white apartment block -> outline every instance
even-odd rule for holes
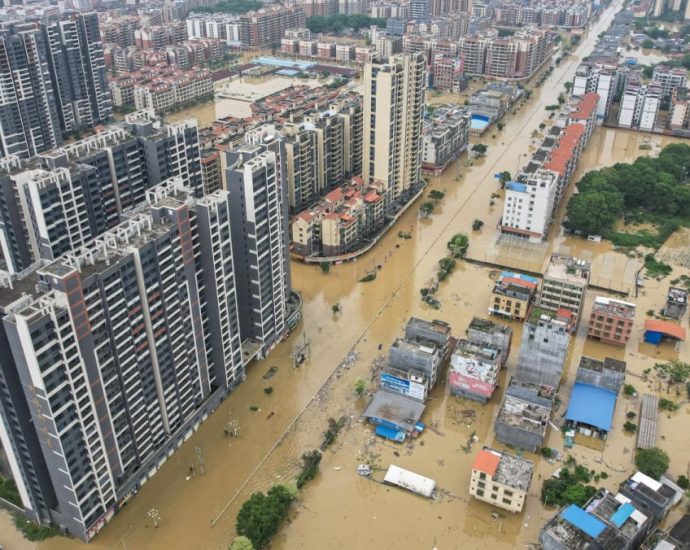
[[[573,82],[572,95],[575,97],[580,97],[589,92],[596,92],[599,96],[599,100],[597,106],[597,123],[601,124],[608,114],[617,86],[619,77],[615,66],[609,66],[598,64],[594,66],[583,64],[578,67]]]
[[[677,88],[682,88],[687,86],[687,70],[683,68],[672,68],[660,65],[654,68],[652,80],[661,86],[663,94],[666,95],[670,94]]]
[[[521,175],[521,181],[509,182],[506,186],[505,202],[501,228],[502,232],[517,235],[526,238],[531,242],[541,242],[548,232],[548,228],[553,216],[558,185],[558,173],[550,170],[538,169],[532,173]]]
[[[632,80],[627,83],[620,106],[619,117],[618,123],[620,127],[638,129],[648,131],[653,131],[655,124],[661,99],[663,94],[661,86],[655,83],[651,83],[648,85],[642,85],[638,80]]]

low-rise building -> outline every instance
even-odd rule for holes
[[[506,184],[505,204],[500,226],[501,232],[507,234],[515,235],[536,243],[541,242],[547,235],[557,202],[559,179],[559,174],[554,171],[540,168],[531,173],[523,173],[519,181],[511,181]]]
[[[674,130],[686,130],[690,129],[690,93],[688,88],[676,88],[672,93],[668,124],[669,129]]]
[[[474,317],[470,323],[466,331],[467,337],[470,341],[492,345],[501,350],[501,356],[500,360],[501,364],[504,366],[510,352],[512,337],[512,329],[507,325],[478,317]]]
[[[577,326],[589,281],[591,269],[589,262],[572,257],[554,254],[551,258],[544,275],[538,301],[539,307],[553,311],[564,308],[574,314],[576,320],[575,327]]]
[[[662,311],[664,316],[678,320],[680,320],[686,315],[688,304],[688,292],[684,289],[677,287],[670,287],[668,291],[666,303]]]
[[[522,274],[507,272],[502,272],[490,295],[488,312],[490,314],[502,316],[512,319],[520,320],[524,320],[528,317],[531,306],[532,299],[536,291],[538,284],[538,279]]]
[[[451,328],[449,324],[443,321],[437,320],[428,321],[415,317],[411,317],[405,327],[405,339],[410,340],[426,341],[432,343],[441,350],[442,356],[446,357],[451,340]]]
[[[422,170],[426,173],[437,175],[442,174],[449,164],[460,156],[468,148],[470,129],[470,113],[466,108],[456,105],[449,104],[435,107],[434,112],[424,118],[422,134]]]
[[[430,387],[434,386],[437,380],[439,370],[443,357],[439,348],[430,342],[422,340],[410,340],[399,338],[396,339],[389,349],[389,363],[390,367],[404,372],[409,371],[422,372],[429,379]]]
[[[638,471],[620,484],[619,489],[620,494],[629,499],[632,504],[654,518],[658,522],[662,521],[674,505],[681,501],[683,497],[683,490],[663,475],[658,481]]]
[[[542,447],[548,427],[555,393],[555,389],[551,386],[535,385],[513,379],[508,387],[494,425],[497,440],[503,443],[534,452]]]
[[[607,343],[615,345],[625,346],[630,338],[635,315],[636,308],[635,304],[611,298],[598,296],[595,299],[589,321],[588,328],[588,337]]]
[[[540,542],[543,550],[579,550],[596,548],[602,550],[632,550],[638,548],[654,525],[654,520],[630,503],[629,499],[620,494],[615,495],[602,488],[581,508],[573,504],[564,508],[543,527],[540,534]]]
[[[596,359],[582,355],[576,375],[576,382],[580,382],[603,388],[619,393],[625,381],[626,362],[607,357],[603,360]]]
[[[652,81],[658,84],[661,88],[664,95],[670,95],[676,88],[685,88],[687,85],[687,70],[681,67],[673,68],[663,65],[658,65],[653,69]]]
[[[448,388],[452,395],[459,396],[485,403],[491,398],[497,386],[501,367],[501,356],[502,350],[490,344],[479,343],[464,339],[459,339],[451,356],[448,377]]]
[[[473,464],[470,482],[469,494],[478,499],[514,513],[521,512],[532,480],[534,466],[532,462],[523,458],[505,453],[485,446],[476,456]]]

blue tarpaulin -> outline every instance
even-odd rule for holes
[[[570,397],[570,401],[566,415],[566,420],[586,424],[607,432],[611,430],[613,417],[617,396],[616,392],[603,388],[578,382],[574,384]]]
[[[405,433],[382,425],[378,425],[375,431],[376,435],[378,435],[387,439],[398,442],[404,442],[405,438]]]
[[[596,539],[607,526],[602,521],[573,504],[570,504],[561,514],[561,518],[567,521],[594,539]]]
[[[621,527],[625,522],[632,514],[635,510],[635,508],[632,504],[628,503],[624,503],[610,518],[611,522],[618,527]]]
[[[661,332],[648,330],[644,334],[644,340],[645,342],[657,345],[661,343],[663,336]]]
[[[506,183],[506,189],[519,192],[526,192],[527,188],[526,184],[519,182],[515,182],[511,181]]]

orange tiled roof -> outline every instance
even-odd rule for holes
[[[500,462],[500,456],[486,450],[480,450],[475,459],[473,465],[473,469],[486,473],[488,476],[493,477],[497,469]]]

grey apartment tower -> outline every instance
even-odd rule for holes
[[[288,223],[288,196],[285,163],[285,146],[281,139],[268,138],[267,143],[243,145],[227,152],[226,186],[230,196],[233,250],[238,268],[236,272],[240,318],[240,331],[243,339],[251,339],[260,342],[264,356],[283,338],[287,331],[287,305],[291,289],[289,262]]]
[[[83,540],[90,540],[118,509],[244,377],[239,310],[235,277],[229,192],[221,191],[195,199],[178,176],[147,191],[147,203],[119,224],[83,245],[17,279],[5,273],[0,279],[0,437],[28,517],[43,523],[51,522]]]
[[[0,105],[0,156],[15,155],[28,158],[58,146],[62,140],[62,135],[88,128],[112,118],[112,101],[107,82],[103,48],[97,14],[93,13],[82,14],[74,13],[57,20],[31,21],[20,23],[0,24],[0,86],[2,90]]]

